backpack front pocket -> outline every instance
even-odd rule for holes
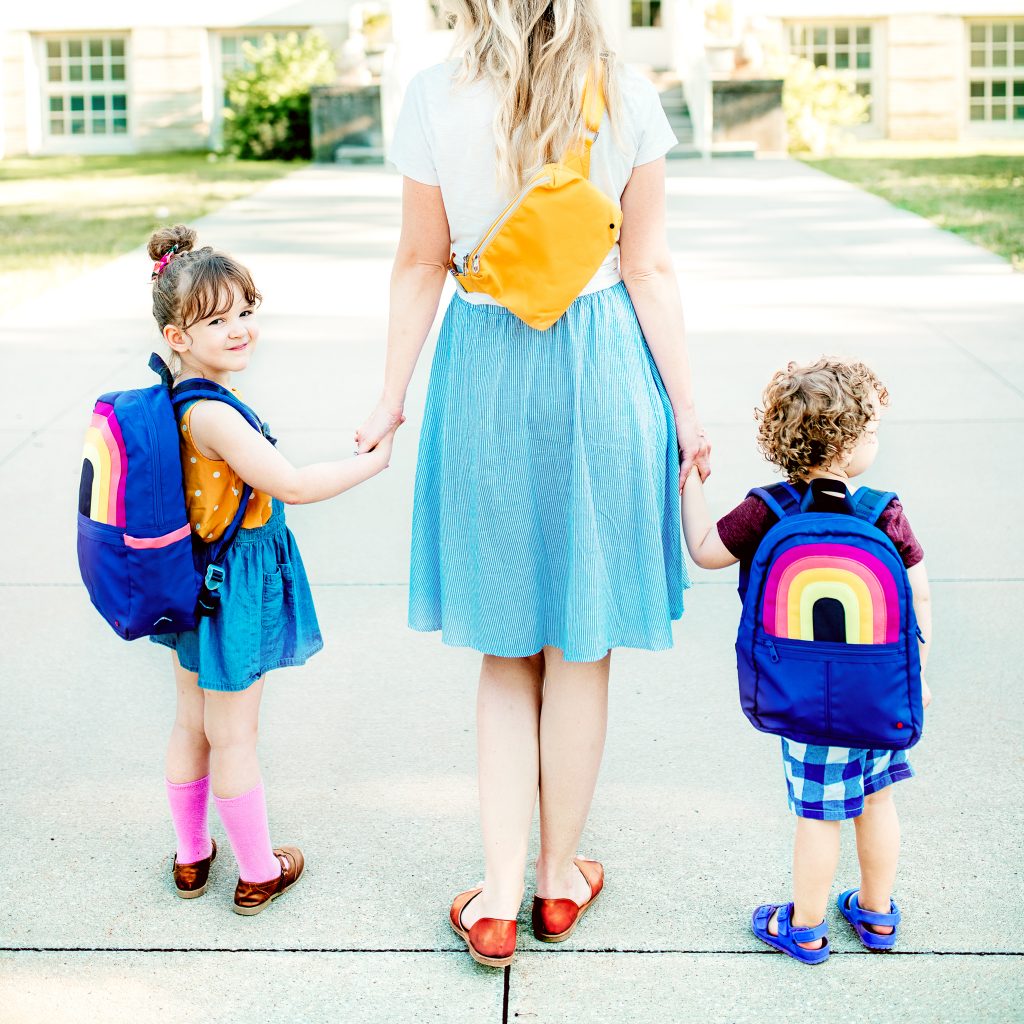
[[[127,549],[124,542],[125,528],[96,522],[79,511],[77,545],[80,570],[91,601],[103,617],[120,636],[129,639],[131,592],[127,567]]]
[[[140,581],[140,585],[133,588],[132,615],[132,637],[180,632],[194,628],[196,605],[201,582],[194,563],[192,541],[189,527],[187,522],[177,529],[161,536],[142,538],[126,535],[124,541],[128,554],[128,570],[130,579]]]
[[[740,651],[739,664],[743,702],[748,719],[761,730],[806,743],[861,748],[904,749],[916,742],[920,734],[921,716],[915,701],[906,649],[903,644],[848,644],[784,639],[761,634],[750,652]]]
[[[786,736],[801,742],[824,743],[828,728],[828,689],[827,664],[807,651],[810,643],[764,636],[757,638],[752,655],[752,665],[755,677],[748,717],[763,731]]]
[[[829,700],[834,742],[839,745],[862,748],[903,749],[915,743],[920,733],[920,718],[916,712],[912,698],[912,688],[905,646],[898,643],[855,648],[856,653],[838,652],[829,656]]]

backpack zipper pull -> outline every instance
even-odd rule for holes
[[[770,658],[773,663],[778,664],[780,660],[776,647],[770,639],[766,639],[765,642],[769,650]]]
[[[918,639],[922,644],[926,644],[927,642],[924,637],[921,629],[919,625],[915,625],[916,634]]]

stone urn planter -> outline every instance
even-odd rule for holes
[[[739,42],[719,39],[713,39],[705,42],[705,50],[709,72],[712,77],[726,77],[731,74],[735,67],[736,49]]]

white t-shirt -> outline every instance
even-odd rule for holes
[[[472,250],[512,197],[499,193],[493,123],[497,98],[490,82],[481,80],[456,86],[454,79],[460,64],[453,60],[424,70],[413,78],[406,93],[388,157],[402,174],[426,185],[440,186],[448,220],[453,251],[461,255]],[[618,203],[634,167],[660,158],[677,144],[654,85],[640,73],[625,66],[618,70],[622,110],[618,144],[606,113],[598,139],[592,147],[590,181]],[[620,280],[619,247],[615,245],[582,294],[611,286]],[[460,291],[467,301],[497,304],[488,295]]]

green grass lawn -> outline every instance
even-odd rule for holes
[[[229,201],[242,197],[302,164],[270,161],[238,161],[201,152],[115,156],[12,158],[0,161],[0,312],[64,277],[80,272],[146,242],[152,230],[163,224],[191,221]]]
[[[828,173],[851,182],[890,201],[895,205],[926,217],[942,228],[955,232],[984,247],[1007,258],[1017,269],[1024,270],[1024,152],[1000,155],[984,155],[892,157],[888,156],[810,158],[805,162]]]

